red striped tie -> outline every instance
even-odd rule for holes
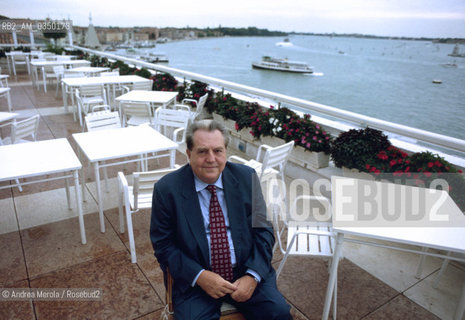
[[[211,194],[211,198],[209,208],[211,247],[211,259],[212,271],[220,275],[226,280],[231,281],[233,278],[233,273],[231,261],[231,256],[227,234],[227,231],[224,216],[221,208],[219,204],[216,192],[216,187],[213,185],[208,185],[207,189]]]

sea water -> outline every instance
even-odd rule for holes
[[[295,97],[405,125],[465,140],[465,58],[454,58],[447,55],[453,51],[453,44],[442,44],[424,41],[376,39],[341,37],[307,36],[290,36],[292,46],[280,47],[275,44],[282,41],[283,37],[236,37],[210,38],[191,41],[183,41],[160,44],[153,50],[166,53],[169,59],[169,66]],[[306,62],[314,68],[314,73],[309,75],[252,69],[251,62],[260,60],[264,55]],[[441,84],[435,84],[432,80],[441,80]]]

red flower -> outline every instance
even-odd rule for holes
[[[433,162],[428,162],[427,166],[429,167],[427,168],[431,168],[435,165],[434,164]]]

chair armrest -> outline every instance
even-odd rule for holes
[[[249,161],[247,160],[246,160],[238,156],[233,155],[229,157],[228,160],[229,161],[236,163],[246,164]]]
[[[272,149],[272,147],[268,145],[264,144],[263,144],[259,146],[257,154],[256,161],[262,162],[261,161],[261,156],[262,152],[266,152],[266,150],[271,149]]]
[[[188,105],[180,104],[175,104],[174,107],[175,110],[184,110],[189,112],[190,114],[191,110],[190,107]]]
[[[188,98],[184,98],[182,101],[182,104],[186,104],[184,103],[187,102],[194,103],[197,108],[197,102],[198,104],[197,100],[192,99]]]
[[[179,144],[180,143],[181,143],[183,139],[182,139],[178,141],[177,137],[178,133],[185,130],[185,128],[178,128],[174,130],[173,133],[173,141]]]

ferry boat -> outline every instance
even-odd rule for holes
[[[307,63],[298,61],[292,61],[285,59],[273,58],[268,56],[264,56],[260,62],[252,62],[252,68],[280,71],[286,72],[301,73],[313,73],[313,70]]]

